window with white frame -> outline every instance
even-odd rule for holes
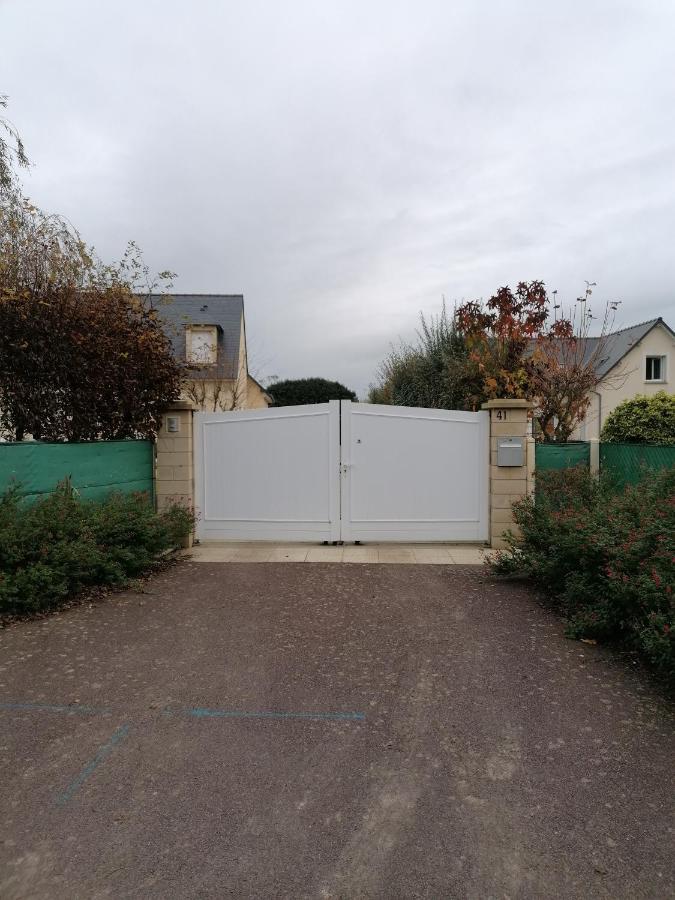
[[[187,354],[189,362],[205,365],[212,364],[217,361],[217,329],[211,326],[203,327],[196,327],[192,326],[187,331]]]
[[[645,380],[649,382],[661,382],[665,381],[666,356],[646,356],[646,363]]]

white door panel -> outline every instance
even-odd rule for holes
[[[487,540],[488,414],[350,403],[342,401],[342,538],[346,541],[360,540],[425,541]]]
[[[199,413],[195,415],[195,476],[198,537],[203,540],[374,541],[482,541],[488,539],[488,469],[489,459],[488,414],[359,404],[333,400],[328,404],[223,413]]]
[[[195,417],[196,456],[195,471],[199,519],[196,531],[200,539],[241,540],[339,540],[339,401],[327,404],[223,413],[198,413]]]

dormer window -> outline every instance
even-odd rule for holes
[[[665,382],[665,366],[666,360],[664,356],[646,356],[646,364],[645,381],[650,382]]]
[[[216,363],[217,359],[217,330],[216,326],[190,326],[186,332],[186,340],[187,358],[189,362],[202,365],[207,365]]]

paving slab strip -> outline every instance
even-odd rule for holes
[[[453,565],[483,565],[490,550],[483,545],[413,544],[379,544],[335,546],[331,545],[291,544],[268,542],[208,542],[194,546],[184,552],[184,556],[195,562],[253,562],[324,563],[328,562]]]

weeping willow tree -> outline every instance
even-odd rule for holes
[[[20,135],[12,123],[4,116],[0,116],[0,189],[9,189],[15,181],[15,166],[27,168],[29,163]],[[6,95],[0,93],[0,109],[7,108],[8,104],[8,99]]]
[[[428,318],[420,314],[420,325],[415,342],[404,342],[393,348],[378,368],[376,383],[370,387],[369,402],[405,406],[450,409],[476,409],[483,400],[482,388],[472,368],[467,365],[468,355],[465,339],[456,327],[455,316],[449,316],[444,302],[439,314]]]

